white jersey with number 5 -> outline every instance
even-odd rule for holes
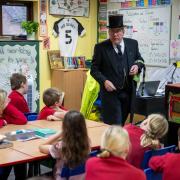
[[[69,57],[74,56],[74,55],[76,48],[78,37],[79,36],[83,36],[85,33],[85,31],[82,25],[74,18],[62,18],[54,23],[53,32],[53,33],[55,36],[59,35],[59,43],[61,56],[64,56]]]

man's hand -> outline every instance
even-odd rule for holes
[[[130,70],[129,75],[134,75],[138,74],[138,66],[137,65],[133,65]]]
[[[3,120],[4,126],[8,125],[7,124],[7,121],[5,120]]]
[[[104,82],[105,89],[109,92],[113,92],[112,91],[116,90],[116,88],[111,81],[107,80]]]

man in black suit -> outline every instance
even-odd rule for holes
[[[109,35],[109,39],[95,45],[93,59],[92,61],[91,74],[100,84],[100,93],[102,105],[102,116],[104,123],[111,124],[119,124],[124,125],[127,117],[130,112],[132,113],[132,100],[135,95],[136,87],[136,82],[132,80],[134,76],[140,73],[144,65],[144,61],[140,54],[137,41],[132,39],[127,38],[123,38],[124,34],[123,15],[110,15],[109,18],[109,24],[108,29]]]

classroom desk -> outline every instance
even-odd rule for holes
[[[43,139],[36,139],[32,140],[23,142],[19,141],[11,141],[13,142],[13,146],[9,148],[4,149],[0,149],[0,155],[1,157],[5,157],[4,162],[3,160],[2,162],[0,158],[0,168],[2,166],[15,164],[23,162],[27,162],[35,160],[47,158],[47,155],[44,154],[39,152],[38,145],[39,145],[45,140]],[[17,125],[9,124],[0,129],[0,134],[4,134],[8,132],[14,131],[22,129],[32,129],[37,127],[33,125],[32,125],[29,123],[25,125]]]
[[[0,161],[0,167],[5,166],[16,164],[23,162],[28,162],[48,158],[49,156],[40,152],[39,151],[39,145],[42,144],[45,139],[36,139],[32,140],[23,142],[19,141],[13,141],[13,147],[8,148],[4,149],[0,149]],[[16,130],[17,129],[32,129],[36,127],[43,128],[51,128],[57,130],[61,130],[61,125],[60,127],[61,122],[57,121],[49,121],[41,120],[39,121],[34,121],[30,122],[29,121],[27,125],[18,126],[20,125],[8,125],[0,129],[0,133],[3,134],[7,132]],[[104,131],[109,125],[103,124],[105,123],[94,122],[87,120],[88,133],[91,143],[91,145],[92,149],[93,149],[100,146],[100,141],[102,134]],[[4,156],[4,160],[1,160],[2,157],[3,158]]]
[[[100,146],[101,141],[101,137],[103,133],[105,130],[106,129],[110,126],[108,125],[104,126],[101,126],[92,128],[88,128],[88,135],[90,139],[91,146],[92,148],[96,148]]]
[[[23,125],[19,125],[9,124],[6,126],[2,126],[4,127],[0,128],[0,134],[3,134],[9,132],[18,130],[23,129],[31,129],[36,127],[32,125],[28,123],[29,124]]]
[[[28,124],[42,128],[50,128],[50,127],[56,130],[60,130],[60,129],[62,126],[62,121],[53,121],[41,120],[37,120],[39,121],[34,121],[28,122]],[[86,120],[86,124],[87,128],[96,127],[102,126],[106,126],[107,125],[102,122],[98,122],[90,120]]]
[[[33,157],[34,157],[35,160],[40,159],[42,159],[46,157],[43,153],[39,152],[39,148],[38,148],[40,144],[42,144],[45,139],[35,139],[33,140],[28,141],[24,142],[16,141],[12,142],[14,143],[13,149],[14,149],[21,152],[29,155]],[[100,146],[101,136],[104,131],[108,126],[98,126],[100,127],[88,128],[88,135],[90,139],[91,143],[91,147],[94,148],[98,147]]]
[[[32,157],[28,155],[18,151],[11,148],[8,148],[4,149],[0,149],[0,167],[12,165],[20,163],[22,163],[30,161],[32,158]]]
[[[53,121],[41,120],[37,120],[35,121],[31,121],[27,123],[29,124],[36,128],[51,128],[57,131],[61,130],[62,125],[62,121]]]

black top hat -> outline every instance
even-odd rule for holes
[[[108,20],[109,18],[109,25],[106,27],[112,28],[116,28],[125,27],[125,25],[123,25],[123,15],[109,15]]]

